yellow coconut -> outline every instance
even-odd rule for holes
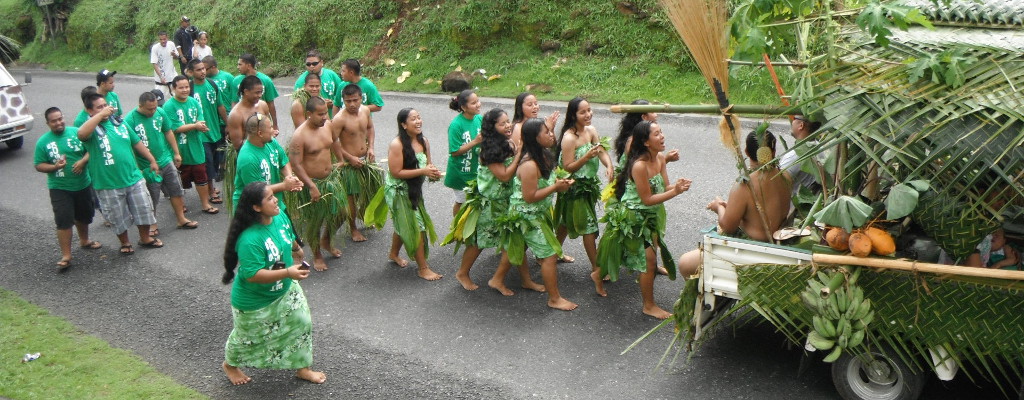
[[[839,251],[846,251],[850,248],[848,244],[849,234],[844,229],[836,227],[838,228],[833,228],[828,231],[825,236],[826,243],[833,249]]]
[[[872,247],[871,239],[865,234],[860,232],[856,232],[851,234],[848,241],[851,254],[858,257],[866,257],[871,253]]]
[[[895,243],[893,238],[887,231],[874,227],[869,227],[864,232],[870,239],[872,247],[872,252],[878,255],[890,255],[894,253],[896,249]]]

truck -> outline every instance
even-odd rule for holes
[[[0,64],[0,141],[6,144],[12,150],[20,149],[24,143],[24,136],[33,128],[34,118],[28,106],[22,87],[8,71],[4,65]]]

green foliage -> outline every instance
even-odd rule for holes
[[[816,220],[830,226],[838,226],[849,232],[864,225],[872,215],[872,208],[868,205],[858,198],[849,196],[841,196],[826,206],[814,216]]]
[[[883,3],[878,0],[872,0],[865,7],[856,20],[856,24],[862,29],[866,31],[873,37],[876,44],[885,47],[890,43],[888,38],[892,33],[891,28],[897,28],[905,31],[913,24],[918,24],[932,29],[931,23],[920,12],[917,8],[890,3]]]
[[[976,57],[966,55],[967,49],[963,48],[951,48],[938,53],[929,53],[921,58],[910,57],[905,62],[908,67],[908,77],[911,83],[915,83],[926,76],[935,84],[944,84],[953,88],[961,86],[965,81],[965,70],[977,61]]]

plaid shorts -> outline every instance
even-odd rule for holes
[[[140,180],[128,187],[118,189],[96,190],[101,212],[107,220],[111,223],[115,233],[119,235],[125,232],[132,225],[150,225],[157,222],[153,211],[152,202],[144,180]]]

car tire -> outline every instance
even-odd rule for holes
[[[850,400],[882,399],[891,400],[910,400],[917,399],[920,395],[927,378],[928,371],[915,372],[897,357],[890,357],[891,352],[885,352],[875,349],[860,356],[853,356],[846,352],[837,360],[833,364],[831,369],[833,382],[837,390],[843,399]]]
[[[5,142],[9,149],[16,150],[22,148],[24,141],[24,135],[19,137],[9,140]]]

